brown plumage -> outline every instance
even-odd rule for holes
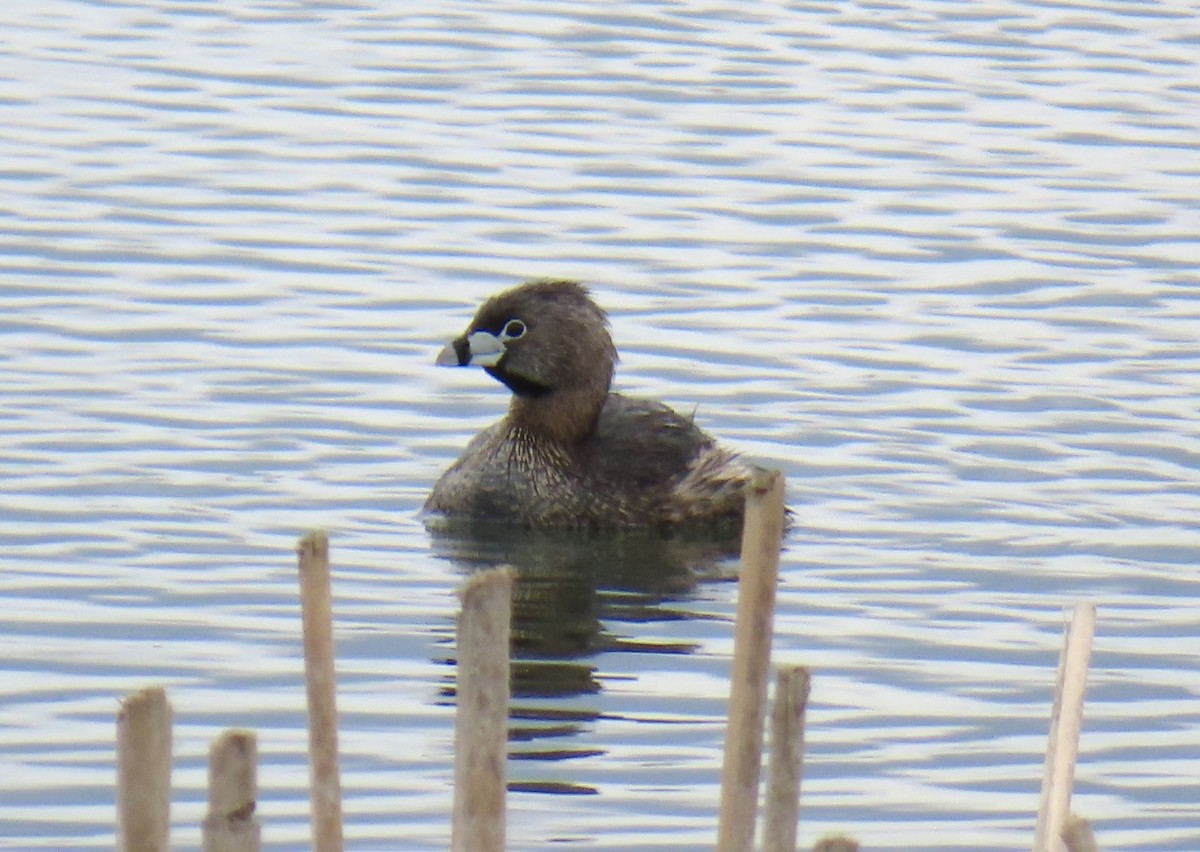
[[[647,527],[689,524],[740,524],[747,467],[735,454],[723,449],[691,421],[658,402],[627,397],[609,390],[617,356],[607,328],[607,317],[579,283],[562,280],[537,280],[500,293],[483,304],[464,333],[446,346],[436,363],[449,366],[479,365],[514,392],[508,415],[479,434],[438,481],[425,504],[425,512],[454,519],[491,520],[536,527]]]

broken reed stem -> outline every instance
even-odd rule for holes
[[[1072,815],[1067,821],[1062,833],[1062,838],[1068,852],[1099,852],[1099,847],[1096,841],[1091,824],[1085,819]]]
[[[750,852],[753,843],[755,815],[761,766],[761,757],[776,587],[784,523],[784,476],[778,471],[755,470],[748,485],[743,533],[730,696],[723,764],[717,852]]]
[[[805,716],[811,681],[809,670],[802,666],[784,666],[777,671],[775,694],[771,715],[770,748],[762,836],[762,852],[794,852],[796,844],[804,747]]]
[[[813,852],[859,852],[860,848],[858,842],[848,837],[840,835],[823,838],[813,846]]]
[[[1033,848],[1035,852],[1055,852],[1063,848],[1062,833],[1068,819],[1077,756],[1087,675],[1095,627],[1096,609],[1093,604],[1080,602],[1076,605],[1061,655],[1051,720],[1042,790]]]
[[[503,852],[505,843],[505,798],[510,664],[509,660],[513,574],[510,568],[499,568],[474,574],[461,590],[461,607],[457,625],[457,660],[454,788],[451,852]]]
[[[117,849],[121,852],[166,852],[169,848],[170,777],[172,757],[172,711],[163,687],[151,687],[129,695],[122,703],[117,720]]]
[[[1064,677],[1069,638],[1065,634],[1057,665],[1055,684],[1052,702],[1049,732],[1043,770],[1043,778],[1040,792],[1033,848],[1033,852],[1046,852],[1047,846],[1046,821],[1049,810],[1049,800],[1054,773],[1056,768],[1055,751],[1057,740],[1057,724],[1061,714]]]
[[[309,732],[310,782],[313,847],[316,852],[340,852],[343,848],[341,795],[337,734],[336,687],[332,630],[332,615],[328,536],[323,532],[313,532],[301,539],[298,545],[299,571],[307,693]]]
[[[228,729],[212,742],[209,754],[208,812],[203,823],[203,852],[259,852],[261,845],[260,827],[254,816],[257,794],[257,740],[254,732],[240,729]]]

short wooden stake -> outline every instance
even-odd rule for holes
[[[757,470],[748,485],[741,554],[742,561],[738,595],[730,697],[723,762],[720,815],[717,844],[717,852],[750,852],[753,843],[763,736],[777,578],[785,515],[784,501],[785,479],[779,471]]]
[[[1068,820],[1063,830],[1062,837],[1068,852],[1099,852],[1099,848],[1091,825],[1089,821],[1073,814]]]
[[[500,568],[474,574],[461,590],[461,607],[457,627],[457,664],[454,793],[451,852],[503,852],[505,843],[505,799],[510,665],[509,660],[513,574],[511,569]]]
[[[771,715],[770,746],[762,837],[762,852],[795,852],[803,761],[805,716],[810,687],[810,673],[804,666],[786,666],[778,669]]]
[[[859,852],[860,846],[856,841],[848,837],[839,835],[824,838],[817,842],[813,848],[813,852]]]
[[[123,701],[117,719],[117,848],[121,852],[166,852],[169,848],[169,832],[170,780],[172,756],[172,711],[164,689],[160,687],[151,687],[132,694]]]
[[[257,802],[257,740],[253,731],[230,729],[222,733],[211,745],[209,759],[208,813],[203,823],[203,852],[259,852],[261,846],[260,827],[254,815]]]
[[[309,724],[310,782],[313,846],[315,852],[340,852],[344,848],[337,732],[336,689],[332,627],[332,610],[328,536],[323,532],[313,532],[302,538],[298,545],[300,586]]]
[[[1064,847],[1062,836],[1069,812],[1083,711],[1084,695],[1096,620],[1095,605],[1081,602],[1075,606],[1071,623],[1060,658],[1059,670],[1053,707],[1040,803],[1033,848],[1035,852],[1058,852]]]

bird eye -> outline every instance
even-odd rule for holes
[[[526,325],[522,320],[513,318],[506,322],[501,332],[501,339],[505,341],[516,340],[524,336],[526,332]]]

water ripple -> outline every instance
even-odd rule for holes
[[[590,281],[613,316],[623,390],[663,397],[741,450],[785,469],[797,523],[784,558],[776,655],[815,667],[801,842],[844,829],[872,848],[1013,849],[1029,842],[1063,610],[1082,597],[1099,603],[1100,620],[1074,807],[1094,819],[1104,848],[1188,852],[1200,846],[1192,795],[1200,727],[1196,516],[1200,515],[1200,288],[1197,24],[1185,4],[821,5],[787,8],[471,3],[421,12],[354,3],[248,4],[233,10],[176,2],[92,6],[57,1],[4,11],[0,71],[0,306],[0,452],[4,687],[0,689],[0,846],[62,849],[111,847],[114,697],[150,681],[168,685],[177,710],[175,846],[198,849],[208,740],[225,724],[259,729],[263,818],[270,849],[308,848],[305,747],[292,548],[296,534],[315,525],[332,530],[337,573],[345,783],[351,846],[444,848],[450,779],[449,641],[458,575],[413,518],[431,481],[471,435],[503,411],[504,393],[482,376],[431,370],[431,357],[485,295],[524,276],[571,275]],[[578,691],[525,700],[509,830],[515,848],[712,848],[734,589],[722,563],[655,592],[613,576],[557,589],[586,619],[540,636],[543,655],[570,638],[590,649],[577,658],[527,659],[533,681]]]

